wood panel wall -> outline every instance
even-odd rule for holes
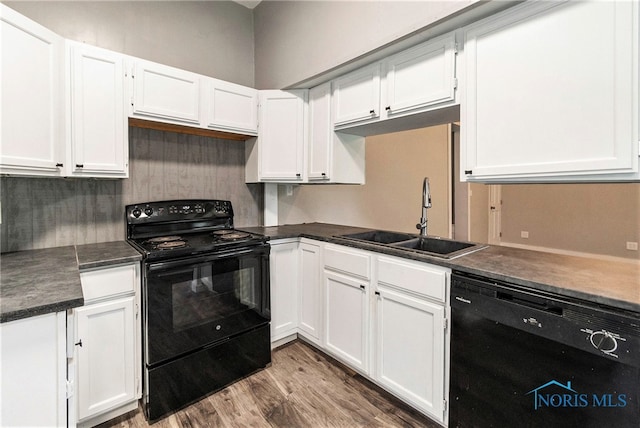
[[[114,180],[70,178],[66,179],[7,177],[0,178],[1,213],[2,217],[0,244],[2,252],[111,241],[125,239],[124,206],[133,203],[172,199],[206,198],[231,200],[234,209],[236,227],[262,225],[263,194],[262,185],[244,183],[245,158],[243,142],[130,127],[130,178]]]

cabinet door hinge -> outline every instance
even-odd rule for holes
[[[66,398],[68,399],[74,396],[74,382],[69,380],[67,380],[66,383]]]
[[[444,399],[443,402],[443,410],[446,411],[447,409],[448,403],[446,399]]]
[[[458,54],[458,42],[454,42],[454,46],[453,48],[454,54]]]
[[[446,317],[444,320],[444,330],[447,330],[448,328],[449,321]]]
[[[453,88],[456,89],[457,89],[458,85],[458,78],[454,78],[453,81]]]
[[[138,319],[139,315],[139,306],[137,303],[135,306],[135,318]]]

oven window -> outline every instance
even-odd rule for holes
[[[268,247],[255,249],[249,253],[224,257],[213,257],[209,260],[197,262],[177,261],[152,265],[147,269],[144,288],[146,329],[145,341],[147,364],[157,364],[183,354],[209,345],[257,327],[269,322],[269,309],[267,305],[269,293]]]
[[[206,324],[212,320],[230,317],[240,312],[255,309],[260,303],[256,291],[254,273],[255,269],[250,267],[228,272],[212,272],[211,264],[193,268],[193,279],[179,282],[172,284],[173,331],[176,332]]]

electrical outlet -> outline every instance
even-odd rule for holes
[[[638,242],[626,242],[626,248],[627,250],[638,251]]]
[[[528,239],[529,237],[529,232],[527,231],[521,231],[520,235],[522,239],[523,238]]]

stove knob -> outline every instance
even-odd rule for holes
[[[142,213],[140,209],[136,207],[132,211],[132,215],[136,218],[140,217],[140,216]]]
[[[590,337],[591,344],[597,349],[605,353],[609,353],[614,352],[617,348],[617,342],[615,338],[612,334],[604,330],[603,330],[592,333]]]
[[[146,207],[144,211],[144,212],[147,216],[151,216],[153,213],[153,208],[150,207]]]

